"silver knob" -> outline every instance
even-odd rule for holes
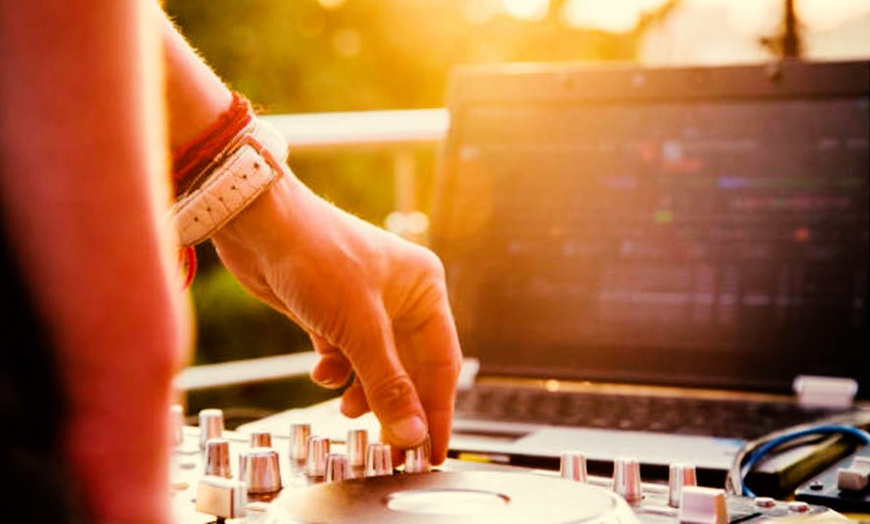
[[[222,438],[213,438],[206,441],[205,454],[205,467],[204,474],[214,476],[228,478],[232,477],[230,462],[229,440]]]
[[[577,452],[566,452],[561,455],[560,464],[560,473],[561,477],[579,482],[588,482],[587,469],[585,456]]]
[[[405,451],[404,469],[405,473],[427,473],[431,470],[430,455],[430,442],[428,437],[425,442],[415,447],[407,449]]]
[[[200,446],[200,449],[205,449],[206,442],[210,439],[217,438],[221,438],[224,427],[224,419],[222,409],[204,409],[199,412]]]
[[[632,458],[619,458],[614,461],[613,491],[620,495],[629,503],[639,501],[642,497],[640,467],[638,461]]]
[[[365,467],[366,454],[366,450],[368,443],[368,434],[366,430],[362,429],[350,429],[347,435],[347,455],[350,467],[362,469]]]
[[[250,447],[272,447],[272,442],[271,433],[266,431],[260,431],[251,433],[250,438]]]
[[[392,475],[393,473],[391,450],[390,445],[376,442],[368,444],[366,452],[366,457],[365,476],[370,477]]]
[[[240,456],[240,479],[246,483],[248,494],[269,494],[278,492],[282,487],[278,452],[270,448],[259,447],[249,449]]]
[[[173,404],[170,408],[171,428],[174,446],[179,447],[183,444],[183,437],[184,417],[183,406],[179,404]]]
[[[687,486],[697,486],[696,470],[694,465],[686,463],[676,463],[669,466],[669,505],[672,507],[679,507],[682,494],[683,488]]]
[[[305,469],[305,474],[309,477],[317,477],[321,478],[325,476],[326,470],[326,460],[330,450],[330,440],[325,437],[312,436],[307,439],[307,455]]]
[[[335,482],[350,478],[350,467],[349,458],[346,454],[334,453],[330,453],[327,457],[326,463],[325,482]]]
[[[290,425],[290,435],[289,458],[292,471],[297,472],[303,470],[306,462],[308,452],[307,441],[311,434],[311,428],[310,424],[304,423],[295,423]]]

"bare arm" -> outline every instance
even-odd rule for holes
[[[294,176],[284,178],[211,239],[225,264],[250,291],[301,325],[310,334],[322,358],[311,377],[327,387],[340,387],[354,369],[358,381],[344,394],[343,411],[352,417],[373,410],[384,426],[385,438],[400,449],[421,443],[428,431],[432,438],[433,461],[440,463],[446,455],[453,410],[453,399],[460,362],[460,350],[446,294],[442,264],[431,252],[346,214],[313,194]],[[168,70],[170,133],[173,148],[186,143],[230,105],[231,93],[167,21],[164,25]]]
[[[143,4],[135,2],[38,2],[1,2],[0,7],[0,153],[3,165],[0,187],[5,220],[38,309],[49,329],[71,407],[71,418],[62,439],[89,509],[100,522],[169,522],[167,489],[169,445],[167,419],[172,376],[180,365],[188,337],[185,309],[175,273],[173,250],[158,226],[169,197],[165,160],[159,40]]]

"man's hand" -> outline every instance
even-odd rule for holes
[[[442,264],[432,252],[378,228],[340,210],[313,194],[298,180],[288,175],[277,182],[271,189],[212,237],[222,261],[252,293],[288,316],[308,332],[321,359],[311,372],[312,380],[326,387],[340,387],[354,376],[342,399],[342,412],[352,418],[372,410],[380,420],[386,441],[401,449],[423,443],[428,430],[431,440],[433,465],[445,460],[450,434],[455,390],[461,361],[461,353],[448,301]]]

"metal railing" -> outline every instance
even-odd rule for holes
[[[399,218],[418,213],[419,206],[416,195],[417,166],[413,151],[420,146],[433,146],[443,140],[449,126],[449,115],[446,109],[427,109],[282,115],[268,115],[263,117],[278,128],[287,141],[292,155],[323,154],[345,150],[359,151],[364,150],[385,151],[393,155],[393,174],[395,181],[395,215]],[[188,367],[175,378],[175,389],[182,392],[306,376],[317,358],[313,351],[301,353]]]

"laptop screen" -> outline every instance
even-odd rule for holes
[[[561,64],[466,68],[455,71],[448,100],[452,123],[440,165],[431,243],[446,265],[450,293],[465,354],[479,358],[484,373],[618,382],[789,391],[795,375],[804,374],[852,377],[860,383],[862,397],[868,397],[868,236],[870,180],[870,63],[783,63],[773,66],[670,69],[608,68]]]

